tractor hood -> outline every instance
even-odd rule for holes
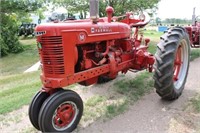
[[[107,22],[99,22],[96,24],[93,23],[89,20],[84,20],[82,21],[72,21],[68,22],[50,23],[46,23],[38,25],[35,29],[35,35],[38,36],[62,36],[62,33],[65,32],[79,32],[77,31],[86,32],[84,33],[88,36],[105,36],[105,40],[108,35],[116,34],[115,35],[119,38],[117,39],[130,37],[131,29],[130,31],[130,26],[127,25],[127,24],[116,22],[109,23]]]

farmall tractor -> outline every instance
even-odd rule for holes
[[[83,113],[83,103],[81,97],[75,92],[71,90],[67,90],[62,88],[72,84],[77,83],[88,86],[96,83],[99,81],[116,78],[119,72],[124,73],[134,70],[140,71],[146,69],[150,72],[154,71],[154,75],[156,92],[164,99],[169,100],[175,100],[180,96],[184,88],[188,72],[189,66],[190,42],[189,37],[185,29],[181,27],[176,27],[168,30],[160,39],[160,41],[157,45],[157,51],[154,57],[148,50],[150,39],[144,38],[143,35],[139,35],[139,30],[149,23],[148,15],[140,14],[140,18],[134,18],[134,13],[126,13],[126,15],[118,17],[113,17],[114,9],[111,7],[106,7],[107,17],[102,18],[98,18],[98,0],[90,0],[90,10],[91,18],[83,20],[71,20],[63,22],[58,22],[38,25],[35,30],[37,38],[37,44],[40,56],[42,73],[41,78],[43,85],[42,89],[35,95],[30,105],[29,112],[29,117],[32,124],[35,128],[43,132],[72,132],[77,126]],[[131,33],[134,28],[134,34]]]
[[[196,16],[195,13],[195,8],[193,9],[192,22],[192,26],[185,27],[185,28],[187,31],[188,32],[191,44],[191,47],[194,48],[199,48],[200,46],[200,16]]]

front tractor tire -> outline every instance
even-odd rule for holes
[[[154,85],[159,96],[166,100],[174,100],[178,98],[181,95],[185,85],[188,73],[189,66],[190,46],[189,38],[187,33],[185,29],[181,27],[175,27],[173,28],[168,30],[160,39],[160,41],[157,46],[157,51],[155,55],[155,59],[156,59],[154,66],[154,70],[155,70],[154,74],[154,78],[155,82]]]
[[[38,91],[33,98],[31,104],[30,103],[28,114],[29,112],[29,118],[32,124],[36,129],[40,130],[38,123],[38,117],[40,110],[41,107],[43,103],[49,96],[49,94],[45,92],[39,91]]]
[[[43,104],[40,111],[38,120],[39,126],[42,132],[72,132],[77,126],[82,116],[83,110],[83,104],[82,100],[79,95],[75,92],[70,90],[66,90],[62,92],[57,92],[50,96]]]
[[[29,108],[28,112],[30,121],[35,128],[39,130],[40,130],[38,122],[39,113],[42,106],[42,105],[45,101],[50,95],[49,93],[41,91],[38,91],[33,98],[29,107]],[[55,90],[55,92],[62,91],[64,90],[62,88],[58,88],[60,89]]]

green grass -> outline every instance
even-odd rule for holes
[[[150,40],[156,42],[154,41],[158,42],[160,38],[160,35],[161,37],[164,33],[163,32],[159,32],[151,30],[147,30],[149,31],[144,31],[144,37],[148,37]]]
[[[148,52],[149,52],[154,55],[156,53],[157,43],[158,42],[153,41],[152,42],[151,41],[149,45]]]
[[[26,40],[26,44],[23,43],[25,43],[23,39],[23,41],[19,41],[24,45],[25,51],[17,54],[11,54],[5,57],[1,58],[0,59],[0,76],[3,76],[15,74],[19,74],[21,73],[30,67],[39,60],[39,57],[35,42],[35,39],[30,39],[32,40]]]
[[[133,79],[118,81],[115,83],[114,84],[114,88],[113,86],[114,91],[121,95],[119,97],[119,99],[111,104],[107,105],[106,110],[106,117],[111,117],[111,118],[124,112],[128,109],[129,106],[138,100],[147,93],[151,91],[153,88],[153,83],[152,74],[151,74],[147,72],[144,72],[137,76]]]
[[[111,118],[124,112],[128,107],[128,106],[127,102],[126,102],[124,97],[120,97],[120,96],[115,99],[110,99],[109,97],[96,95],[88,99],[84,104],[84,111],[81,122],[83,126],[86,123],[91,123],[99,118],[106,120],[106,119]]]
[[[40,78],[39,79],[40,71],[35,72],[31,73],[22,73],[39,60],[38,53],[35,43],[35,39],[29,39],[27,40],[20,40],[20,41],[23,45],[25,47],[25,51],[21,53],[15,54],[11,54],[7,56],[0,59],[0,88],[0,114],[4,114],[12,111],[18,109],[24,105],[29,104],[34,94],[40,89],[41,85]]]
[[[147,72],[143,72],[145,73],[142,73],[138,76],[137,76],[132,80],[116,82],[114,85],[116,89],[117,92],[123,95],[124,95],[128,96],[128,100],[132,102],[136,101],[142,96],[146,93],[153,89],[153,83],[152,74]]]
[[[107,118],[111,118],[118,115],[124,113],[128,108],[129,104],[124,98],[123,102],[119,103],[112,104],[107,106],[106,109],[106,116]]]
[[[92,97],[87,100],[84,104],[84,113],[82,118],[82,122],[85,123],[87,121],[94,121],[105,113],[105,107],[107,106],[104,106],[106,102],[107,98],[104,96],[103,96],[96,95]]]
[[[84,107],[84,113],[82,118],[81,123],[87,123],[87,122],[91,123],[101,117],[101,118],[105,120],[109,118],[112,118],[124,112],[128,109],[130,105],[134,103],[147,93],[153,89],[153,84],[152,75],[147,72],[143,72],[137,76],[133,79],[125,80],[126,81],[123,80],[115,82],[112,88],[113,92],[110,96],[102,96],[96,95],[90,98],[85,102]]]
[[[18,109],[24,105],[29,104],[34,94],[40,89],[41,85],[39,74],[41,72],[33,72],[35,73],[19,74],[12,76],[7,76],[6,78],[2,78],[0,82],[0,88],[1,86],[0,95],[0,114],[2,114]]]
[[[145,38],[149,38],[150,40],[150,42],[148,50],[151,54],[155,54],[156,52],[157,43],[159,42],[160,38],[161,35],[162,37],[163,33],[161,32],[153,31],[147,30],[149,31],[144,31],[144,36]]]
[[[97,104],[106,100],[106,98],[102,96],[97,96],[99,95],[93,97],[89,99],[88,99],[85,105],[88,106],[92,106],[90,107],[97,105]]]
[[[193,49],[191,50],[190,59],[192,61],[197,58],[200,57],[200,48],[195,48],[197,49]]]

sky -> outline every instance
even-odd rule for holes
[[[158,5],[158,9],[157,13],[159,13],[156,15],[162,19],[169,18],[185,18],[190,19],[192,18],[193,8],[196,7],[196,15],[200,15],[200,0],[161,0],[161,1]]]
[[[158,8],[156,17],[158,17],[162,19],[163,20],[167,18],[180,18],[185,19],[183,18],[190,19],[192,18],[193,8],[196,7],[196,15],[200,15],[200,0],[161,0],[158,5]],[[62,8],[55,9],[54,12],[60,13],[67,12],[66,9],[61,7]]]

